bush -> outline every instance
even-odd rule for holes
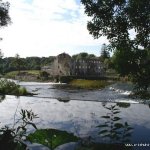
[[[11,95],[15,95],[19,96],[24,95],[33,95],[27,91],[24,87],[20,87],[20,85],[18,85],[13,81],[8,80],[4,79],[0,79],[0,94],[3,95],[7,95],[5,94]]]
[[[27,134],[28,126],[32,126],[33,128],[37,129],[35,124],[33,122],[34,119],[38,118],[37,115],[32,112],[32,110],[25,110],[21,109],[20,115],[22,116],[13,124],[13,127],[10,127],[6,126],[0,129],[0,149],[3,150],[26,150],[26,146],[23,141],[25,138],[26,140]]]
[[[38,77],[42,80],[48,80],[49,76],[49,75],[50,74],[45,71],[41,71],[40,73],[40,77]]]

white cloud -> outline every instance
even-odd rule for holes
[[[75,49],[80,47],[85,47],[85,50],[89,46],[95,46],[100,47],[100,44],[107,43],[106,38],[102,38],[97,40],[93,40],[92,36],[88,32],[86,28],[87,18],[85,14],[84,16],[84,11],[82,6],[77,4],[74,0],[59,0],[55,1],[47,0],[32,0],[32,3],[26,3],[25,0],[9,0],[11,5],[10,6],[10,14],[13,24],[1,30],[1,35],[4,41],[0,42],[0,46],[5,56],[13,56],[17,53],[24,57],[29,56],[45,56],[56,55],[64,51],[68,52],[73,54]]]

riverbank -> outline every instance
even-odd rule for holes
[[[24,81],[38,81],[39,80],[40,72],[39,70],[26,70],[24,71],[14,71],[6,73],[3,77],[5,78],[17,80]]]
[[[128,78],[120,78],[114,74],[113,75],[109,75],[107,72],[108,76],[99,78],[93,77],[68,76],[64,76],[58,77],[59,76],[54,77],[50,77],[46,72],[42,72],[39,70],[26,70],[24,71],[19,71],[21,72],[16,71],[10,72],[6,74],[5,74],[4,78],[10,78],[16,80],[28,82],[47,82],[45,83],[51,82],[66,83],[71,87],[69,88],[86,89],[102,89],[109,85],[119,82],[130,83],[132,82],[127,79]],[[133,91],[131,95],[130,94],[130,98],[136,99],[137,98],[146,99],[150,99],[150,89],[148,92],[140,91],[134,91],[134,89],[132,89]]]

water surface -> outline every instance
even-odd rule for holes
[[[1,126],[7,125],[11,126],[15,120],[19,119],[19,111],[22,109],[32,109],[34,113],[38,114],[39,118],[35,120],[35,122],[38,128],[54,128],[68,131],[73,133],[78,136],[82,137],[86,137],[90,136],[96,141],[102,141],[101,137],[98,135],[99,129],[97,126],[104,123],[106,121],[100,116],[107,115],[108,110],[103,107],[104,103],[107,106],[113,105],[117,105],[121,112],[118,114],[121,119],[122,117],[122,122],[127,122],[133,129],[131,138],[131,142],[137,143],[140,142],[150,142],[150,122],[149,118],[150,114],[150,109],[149,105],[140,104],[138,100],[133,100],[128,98],[128,94],[130,93],[131,87],[122,85],[113,85],[106,88],[102,90],[82,90],[66,88],[62,88],[50,83],[37,83],[21,82],[20,84],[25,87],[30,91],[38,95],[31,97],[26,97],[24,96],[18,97],[6,95],[6,99],[0,102],[0,111],[1,109],[0,118]],[[64,99],[70,100],[66,103],[58,101],[60,97]],[[122,105],[117,102],[128,102],[128,104]],[[30,131],[34,131],[31,128]]]

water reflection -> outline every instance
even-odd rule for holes
[[[110,112],[110,110],[105,108],[104,106],[108,107],[113,106],[116,104],[116,108],[118,108],[120,112],[113,117],[117,117],[122,118],[114,123],[121,123],[123,127],[127,127],[124,130],[129,126],[134,128],[134,132],[132,133],[131,142],[134,143],[143,141],[144,142],[150,140],[150,123],[149,119],[150,110],[147,105],[141,104],[131,104],[103,102],[83,101],[73,100],[71,99],[68,103],[60,102],[55,99],[28,97],[21,96],[19,106],[18,103],[18,99],[13,96],[6,96],[6,100],[0,103],[1,114],[0,115],[2,125],[9,124],[13,121],[14,115],[15,110],[16,112],[16,107],[18,104],[18,112],[21,108],[24,109],[31,109],[40,116],[36,123],[39,128],[54,128],[71,132],[78,136],[83,137],[87,137],[91,136],[95,142],[101,142],[101,136],[98,136],[98,131],[104,130],[104,128],[96,128],[96,126],[105,124],[108,120],[104,118],[100,118],[100,116],[107,116]],[[121,127],[118,132],[124,131]],[[70,97],[68,94],[63,97]],[[108,137],[107,140],[108,142]]]
[[[111,105],[110,106],[104,105],[103,106],[108,112],[103,116],[100,117],[106,121],[102,124],[101,124],[98,126],[96,126],[100,129],[99,134],[101,136],[104,143],[106,142],[111,143],[123,143],[130,142],[130,140],[133,129],[128,123],[127,121],[122,121],[122,119],[119,115],[121,112],[119,108],[119,107],[123,107],[126,108],[130,106],[131,105],[118,103],[117,104]]]

